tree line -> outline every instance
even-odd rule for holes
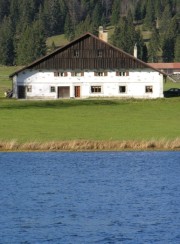
[[[64,33],[69,42],[87,31],[96,34],[99,26],[114,26],[114,33],[111,38],[110,42],[118,47],[131,54],[133,53],[133,48],[135,44],[138,46],[138,58],[144,61],[158,62],[161,57],[163,62],[180,62],[180,46],[179,48],[180,38],[179,27],[180,17],[178,14],[180,9],[179,0],[67,0],[0,0],[0,64],[5,65],[25,65],[46,54],[47,51],[46,42],[47,37]],[[142,31],[144,31],[152,33],[148,42],[142,37]]]

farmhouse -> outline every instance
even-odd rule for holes
[[[10,75],[13,83],[13,97],[21,99],[51,99],[74,98],[108,97],[139,98],[156,98],[163,97],[163,79],[166,74],[158,70],[136,58],[106,42],[106,34],[104,41],[102,37],[104,36],[101,30],[99,38],[89,33],[87,33],[63,47],[57,49],[50,54],[32,63]]]

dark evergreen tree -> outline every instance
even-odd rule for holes
[[[76,29],[75,30],[75,37],[78,37],[86,32],[89,32],[93,34],[97,33],[96,32],[96,28],[95,30],[94,27],[91,21],[91,19],[89,15],[88,15],[86,19],[77,25]]]
[[[166,34],[165,32],[162,48],[162,52],[163,50],[162,57],[164,62],[173,62],[175,54],[175,46],[176,38],[179,32],[179,27],[178,20],[175,16],[171,21],[168,28]]]
[[[44,24],[47,36],[50,36],[62,33],[64,29],[65,15],[65,6],[63,1],[56,0],[50,1],[52,0],[45,0],[44,4],[43,19]]]
[[[174,54],[175,58],[174,56],[174,62],[180,62],[180,34],[176,37],[175,46],[175,56]]]
[[[137,1],[136,6],[135,4],[134,16],[134,20],[138,22],[138,21],[142,20],[142,15],[141,10],[142,2],[141,1]]]
[[[120,12],[121,0],[114,0],[112,8],[112,9],[111,24],[113,25],[117,25],[120,19]]]
[[[144,44],[143,46],[143,50],[142,54],[143,52],[142,57],[142,61],[147,62],[148,62],[148,50],[146,44]]]
[[[6,18],[9,14],[9,12],[10,0],[0,0],[0,23],[1,23],[6,15]]]
[[[13,65],[14,61],[14,52],[13,35],[11,20],[10,19],[5,17],[1,26],[0,31],[0,64],[7,65]]]
[[[112,41],[114,45],[131,54],[133,54],[134,46],[136,42],[135,31],[135,29],[131,21],[130,22],[130,17],[128,20],[126,17],[122,17],[120,20],[119,24],[116,26],[113,37],[112,36]]]
[[[98,29],[98,27],[104,24],[101,20],[102,20],[103,13],[102,8],[102,6],[100,2],[96,2],[98,3],[96,4],[92,15],[92,21],[94,28],[94,29]]]
[[[74,38],[75,34],[75,29],[72,27],[74,27],[70,17],[69,13],[67,13],[65,21],[64,29],[65,37],[70,41]]]
[[[45,55],[46,51],[45,37],[44,36],[41,24],[38,20],[31,25],[32,26],[27,26],[25,32],[21,34],[21,39],[20,37],[19,42],[17,48],[17,64],[20,65],[24,65],[30,63],[36,59],[40,57]]]
[[[155,23],[155,12],[154,7],[153,0],[147,0],[146,10],[146,14],[145,18],[144,23],[146,27],[151,29],[154,25]]]
[[[160,50],[160,39],[158,31],[155,27],[152,32],[152,34],[149,44],[148,52],[149,56],[149,62],[158,62],[158,54]]]
[[[17,25],[18,25],[20,16],[19,11],[19,4],[18,0],[11,0],[10,7],[10,17],[12,24],[13,33],[17,32],[16,31]]]
[[[167,29],[169,27],[172,16],[170,9],[170,8],[169,4],[167,4],[162,14],[162,16],[160,22],[160,30],[161,32],[165,32]]]

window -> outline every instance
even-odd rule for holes
[[[116,76],[129,76],[129,72],[128,71],[124,72],[126,71],[117,71],[116,74]]]
[[[146,86],[145,88],[145,92],[148,93],[152,93],[153,91],[153,86]]]
[[[95,72],[94,75],[97,76],[107,76],[107,72]]]
[[[73,72],[72,71],[71,76],[75,76],[79,77],[84,76],[84,72]]]
[[[74,50],[74,57],[79,57],[79,50]]]
[[[126,86],[119,86],[119,92],[122,93],[126,93]]]
[[[91,93],[101,93],[101,86],[91,86]]]
[[[103,50],[98,50],[97,53],[98,57],[102,57],[103,52],[101,51]]]
[[[58,77],[59,76],[59,72],[55,71],[54,74],[55,77]]]
[[[67,76],[67,72],[61,72],[55,71],[54,74],[55,78],[56,77],[62,76],[61,77]]]
[[[67,72],[61,72],[60,71],[59,76],[63,77],[67,76]]]
[[[32,92],[32,86],[27,86],[27,92]]]
[[[55,86],[51,86],[50,88],[50,92],[56,92]]]

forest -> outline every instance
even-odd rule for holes
[[[131,54],[133,53],[133,48],[135,44],[138,46],[138,58],[146,62],[180,62],[180,0],[67,0],[0,0],[0,65],[25,65],[47,54],[47,47],[46,42],[47,38],[56,35],[64,34],[68,42],[87,32],[97,35],[98,27],[111,28],[113,31],[109,41],[112,44]],[[51,52],[57,48],[52,42]],[[143,33],[149,33],[148,39]]]

